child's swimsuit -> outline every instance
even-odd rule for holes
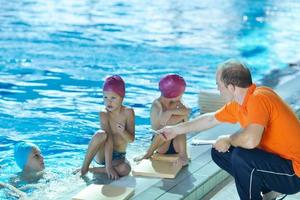
[[[168,150],[163,154],[177,154],[178,152],[177,153],[174,147],[173,142],[174,139],[171,140]],[[154,134],[151,139],[152,142],[155,136]]]
[[[114,151],[112,153],[112,160],[118,160],[125,159],[126,155],[126,152],[122,152]],[[105,160],[101,161],[100,163],[95,160],[97,164],[104,165],[105,165]]]
[[[113,151],[112,156],[112,160],[117,160],[124,159],[126,155],[126,152],[123,152]]]
[[[169,147],[166,153],[164,154],[177,154],[177,153],[174,147],[173,140],[173,138],[170,143]]]

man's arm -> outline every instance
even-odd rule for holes
[[[245,148],[247,149],[251,149],[256,148],[259,144],[261,140],[263,132],[264,132],[264,128],[262,125],[256,124],[250,124],[244,129],[234,134],[233,134],[229,137],[230,139],[230,143],[232,146]]]
[[[23,192],[15,187],[11,185],[6,183],[0,182],[0,188],[3,187],[7,188],[16,194],[21,199],[25,199],[27,197],[26,193]]]
[[[188,122],[183,123],[175,126],[174,129],[175,127],[178,131],[178,134],[185,134],[191,132],[198,132],[206,130],[211,128],[219,124],[221,124],[215,117],[215,112],[210,112],[212,113],[207,113],[200,116]]]
[[[237,132],[231,135],[224,135],[219,137],[214,145],[214,148],[220,152],[224,152],[228,151],[229,147],[232,146],[237,147],[241,147],[247,149],[251,149],[256,148],[259,144],[261,140],[263,132],[264,132],[264,126],[257,124],[250,124],[244,129],[240,130]]]
[[[172,126],[166,127],[160,130],[158,130],[158,133],[160,133],[162,138],[165,140],[169,140],[175,138],[177,135],[184,134],[192,132],[198,132],[206,130],[215,126],[221,123],[215,117],[215,113],[213,112],[211,113],[207,113],[200,116],[192,120],[187,122],[181,123],[175,126]]]

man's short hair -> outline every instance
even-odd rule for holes
[[[250,71],[246,65],[240,61],[232,59],[231,59],[222,63],[218,66],[218,70],[220,70],[221,74],[220,78],[226,87],[230,84],[242,88],[246,88],[252,85],[252,79]]]

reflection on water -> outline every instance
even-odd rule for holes
[[[46,199],[51,199],[64,191],[73,190],[83,182],[74,180],[74,185],[63,184],[72,178],[70,172],[81,165],[85,150],[93,132],[99,128],[98,111],[103,108],[102,101],[101,87],[106,76],[113,74],[120,74],[126,82],[126,93],[125,104],[135,108],[136,118],[136,141],[129,146],[129,159],[145,149],[149,142],[149,111],[152,100],[159,96],[157,85],[160,78],[167,73],[180,73],[186,80],[188,85],[184,100],[192,109],[192,115],[196,116],[199,112],[197,105],[197,94],[200,89],[215,88],[215,71],[217,63],[231,57],[243,58],[250,65],[255,81],[259,81],[270,70],[285,67],[287,63],[299,60],[299,36],[300,28],[295,22],[300,20],[300,4],[297,0],[283,1],[229,1],[223,0],[213,1],[139,1],[135,0],[123,1],[99,1],[91,0],[69,1],[14,0],[1,2],[0,11],[0,143],[0,181],[8,181],[18,170],[14,163],[12,147],[16,141],[26,139],[39,145],[44,154],[47,170],[57,176],[44,195]],[[41,190],[34,190],[34,197],[41,196]],[[4,194],[0,189],[0,199]]]

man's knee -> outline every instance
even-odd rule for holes
[[[213,161],[217,164],[219,163],[223,153],[218,152],[215,148],[212,148],[211,151],[211,156]]]
[[[250,159],[249,158],[249,151],[248,149],[244,149],[239,147],[236,147],[233,151],[232,153],[231,160],[232,165],[235,169],[235,167],[239,168],[239,167],[248,163],[249,163]]]

